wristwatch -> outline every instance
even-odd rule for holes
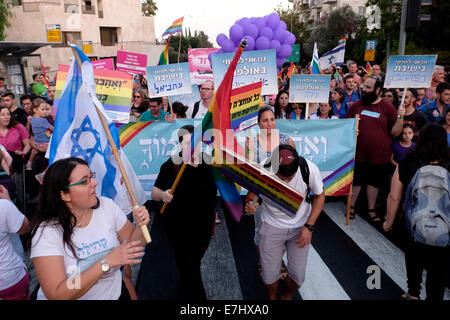
[[[305,227],[311,232],[315,231],[314,230],[314,225],[306,224],[305,222],[304,227]]]
[[[100,262],[101,264],[101,268],[103,272],[108,272],[110,268],[109,264],[107,262],[103,257]]]

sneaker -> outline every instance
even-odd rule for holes
[[[221,223],[221,220],[217,212],[215,212],[215,222],[216,224]]]

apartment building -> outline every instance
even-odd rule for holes
[[[72,57],[72,52],[66,43],[70,33],[80,48],[84,48],[85,53],[93,59],[116,58],[118,50],[122,50],[147,54],[148,58],[148,65],[155,65],[164,46],[156,44],[154,21],[153,17],[141,16],[141,0],[12,0],[14,17],[10,20],[10,26],[6,31],[6,41],[24,43],[30,42],[39,43],[48,43],[54,31],[60,29],[61,43],[44,46],[33,52],[33,56],[22,57],[21,62],[26,83],[32,82],[32,74],[41,71],[40,60],[51,80],[57,72],[58,64],[70,64]]]

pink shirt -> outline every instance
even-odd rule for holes
[[[24,146],[22,141],[28,138],[29,138],[29,134],[25,127],[21,124],[17,124],[17,125],[9,129],[5,137],[1,133],[0,136],[0,144],[4,146],[5,147],[7,151],[22,151]]]

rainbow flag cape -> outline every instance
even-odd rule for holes
[[[173,22],[166,30],[162,35],[162,37],[166,36],[167,35],[172,35],[182,31],[182,25],[184,17],[181,17]]]
[[[371,67],[370,62],[366,62],[366,64],[365,69],[370,76],[372,76],[372,65]]]
[[[159,60],[158,65],[162,65],[169,64],[168,50],[171,37],[169,37],[165,47],[163,51],[160,56]]]
[[[319,57],[318,53],[317,44],[316,42],[314,45],[313,55],[311,63],[311,74],[318,74],[320,73],[319,62]]]
[[[188,157],[193,154],[194,150],[198,143],[202,140],[207,143],[211,143],[212,139],[205,139],[204,133],[210,129],[212,129],[222,134],[223,139],[214,139],[214,153],[212,170],[216,185],[228,210],[234,219],[239,222],[243,214],[243,207],[241,198],[235,184],[223,175],[220,164],[222,154],[221,149],[224,146],[238,154],[243,154],[243,149],[236,141],[231,129],[230,104],[233,76],[237,65],[245,46],[241,43],[237,50],[233,59],[219,87],[215,93],[209,106],[208,110],[203,119],[201,125],[196,127],[191,138],[191,152],[186,152]]]

